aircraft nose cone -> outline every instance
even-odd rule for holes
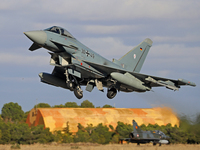
[[[26,31],[28,32],[24,32],[24,33],[29,39],[38,44],[43,45],[44,45],[47,39],[47,34],[43,31]]]
[[[41,73],[43,72],[39,73],[39,77],[42,78],[43,78],[43,73]]]

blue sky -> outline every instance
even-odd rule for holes
[[[78,0],[74,1],[64,0],[51,1],[27,0],[20,0],[16,1],[10,0],[1,0],[0,11],[0,109],[5,103],[16,102],[20,105],[24,111],[28,111],[37,103],[43,102],[52,105],[64,104],[67,102],[75,102],[80,105],[82,101],[87,99],[92,102],[95,106],[102,106],[106,104],[114,105],[120,108],[148,108],[160,106],[169,106],[177,113],[192,116],[200,112],[200,65],[200,0],[170,0],[166,1],[162,0],[146,0],[142,1],[138,0]],[[41,30],[54,25],[57,25],[65,28],[80,41],[101,55],[110,60],[114,58],[118,59],[146,38],[152,39],[154,43],[151,48],[141,71],[142,73],[175,79],[184,78],[196,83],[197,87],[184,86],[180,90],[175,92],[164,88],[153,88],[154,92],[138,93],[126,93],[120,92],[113,100],[109,100],[106,96],[106,92],[102,93],[96,89],[90,93],[86,91],[83,86],[84,96],[81,100],[76,99],[73,93],[67,90],[41,83],[38,74],[41,72],[52,72],[53,66],[49,65],[50,56],[44,48],[33,52],[28,50],[32,43],[22,32],[33,30]]]

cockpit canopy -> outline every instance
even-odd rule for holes
[[[71,34],[66,30],[62,28],[57,26],[55,26],[45,29],[45,31],[49,31],[52,32],[65,36],[72,38],[75,38],[71,35],[73,34]]]
[[[162,131],[158,130],[154,130],[154,132],[162,136],[166,136],[165,135]]]

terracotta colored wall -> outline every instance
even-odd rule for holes
[[[114,128],[117,126],[117,122],[120,121],[128,124],[132,124],[133,119],[137,121],[139,125],[144,124],[148,125],[149,123],[152,124],[165,125],[171,122],[172,126],[176,126],[175,125],[179,126],[179,121],[175,114],[174,114],[170,108],[163,107],[163,108],[140,109],[117,108],[38,108],[37,110],[37,114],[35,109],[32,109],[29,114],[26,121],[29,125],[30,126],[35,126],[40,124],[44,124],[45,127],[49,127],[50,131],[59,130],[63,130],[64,127],[66,127],[66,123],[69,122],[69,127],[71,132],[77,132],[77,127],[78,123],[80,123],[85,127],[87,127],[87,124],[93,124],[94,127],[100,123],[102,123],[105,125],[109,125],[111,124]]]

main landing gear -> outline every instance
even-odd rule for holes
[[[83,96],[83,92],[80,86],[81,85],[76,85],[72,82],[70,81],[68,82],[67,83],[67,87],[68,87],[70,91],[74,91],[74,95],[79,99],[81,99]]]
[[[74,95],[79,99],[81,99],[83,96],[83,92],[78,81],[77,81],[76,77],[72,76],[69,76],[68,71],[67,73],[67,69],[65,73],[66,77],[66,81],[67,87],[70,91],[74,91]]]
[[[113,88],[108,89],[107,96],[110,100],[111,99],[115,97],[117,93],[117,92],[116,88],[115,88],[111,87]]]
[[[80,87],[79,85],[75,87],[74,90],[74,95],[79,99],[81,99],[83,96],[83,92]]]

